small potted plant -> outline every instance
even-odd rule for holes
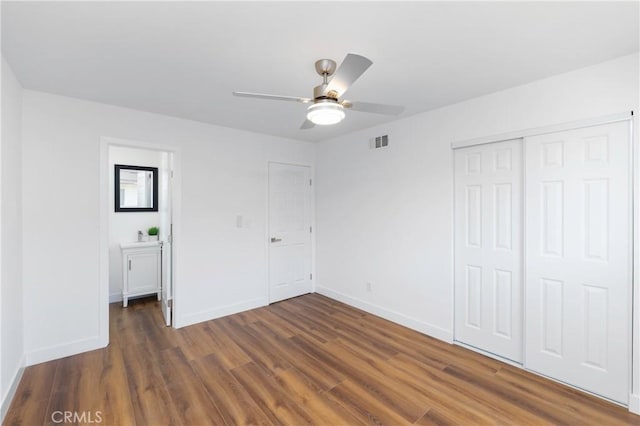
[[[159,228],[157,227],[152,227],[148,229],[149,241],[158,241],[159,237]]]

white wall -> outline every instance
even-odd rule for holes
[[[176,148],[180,154],[176,171],[181,182],[181,220],[175,236],[176,264],[176,323],[183,325],[250,308],[267,303],[266,222],[267,192],[267,164],[269,160],[308,164],[314,164],[314,148],[312,144],[272,137],[38,92],[25,90],[23,101],[23,243],[25,307],[25,342],[28,365],[99,346],[106,330],[100,329],[101,272],[100,227],[100,185],[101,137],[147,142]],[[252,224],[249,228],[236,229],[236,217],[240,213]],[[73,193],[65,189],[70,181],[78,185]],[[73,196],[78,190],[85,195],[79,199]]]
[[[451,142],[634,110],[638,113],[639,68],[636,54],[471,100],[323,142],[317,146],[316,199],[317,244],[316,249],[317,291],[327,294],[445,340],[453,338],[452,225],[452,197],[453,169]],[[390,148],[369,151],[369,138],[383,134],[389,134]],[[372,282],[372,292],[366,292],[366,281]]]
[[[145,235],[150,227],[160,225],[160,212],[115,212],[115,203],[114,164],[120,164],[161,168],[161,151],[154,151],[114,146],[110,146],[109,151],[109,178],[108,182],[109,190],[108,196],[109,208],[109,293],[111,302],[122,301],[122,256],[119,244],[137,241],[137,233],[140,229]],[[157,178],[161,179],[159,173]],[[161,195],[162,191],[158,190]]]
[[[0,182],[0,225],[1,233],[0,262],[0,320],[1,330],[0,349],[0,405],[1,409],[0,422],[6,413],[24,364],[22,255],[21,216],[21,148],[22,88],[8,64],[2,57],[2,134],[0,154],[0,167],[1,171]]]

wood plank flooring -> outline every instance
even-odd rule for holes
[[[97,418],[105,425],[226,425],[271,424],[283,425],[438,424],[495,424],[640,425],[640,419],[623,408],[462,348],[444,343],[317,294],[310,294],[258,309],[176,330],[163,326],[158,302],[154,298],[133,300],[126,310],[116,303],[110,306],[111,342],[107,348],[37,365],[27,368],[5,421],[5,425],[50,425],[61,419],[59,412],[77,412],[76,423],[96,424]]]

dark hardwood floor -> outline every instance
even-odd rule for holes
[[[4,423],[8,425],[29,425],[56,424],[69,411],[77,416],[66,418],[77,423],[117,425],[226,425],[265,424],[303,425],[414,424],[556,424],[589,425],[640,424],[640,418],[620,407],[459,347],[447,344],[319,295],[311,294],[250,311],[176,330],[163,326],[158,303],[152,298],[131,301],[127,310],[116,304],[110,306],[111,343],[107,348],[28,367]]]

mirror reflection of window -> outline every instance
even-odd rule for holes
[[[155,182],[157,172],[156,168],[133,166],[116,165],[116,182],[117,200],[116,211],[157,211],[157,193],[157,182]]]
[[[120,171],[120,208],[149,208],[153,206],[153,174],[150,172],[124,169]]]

